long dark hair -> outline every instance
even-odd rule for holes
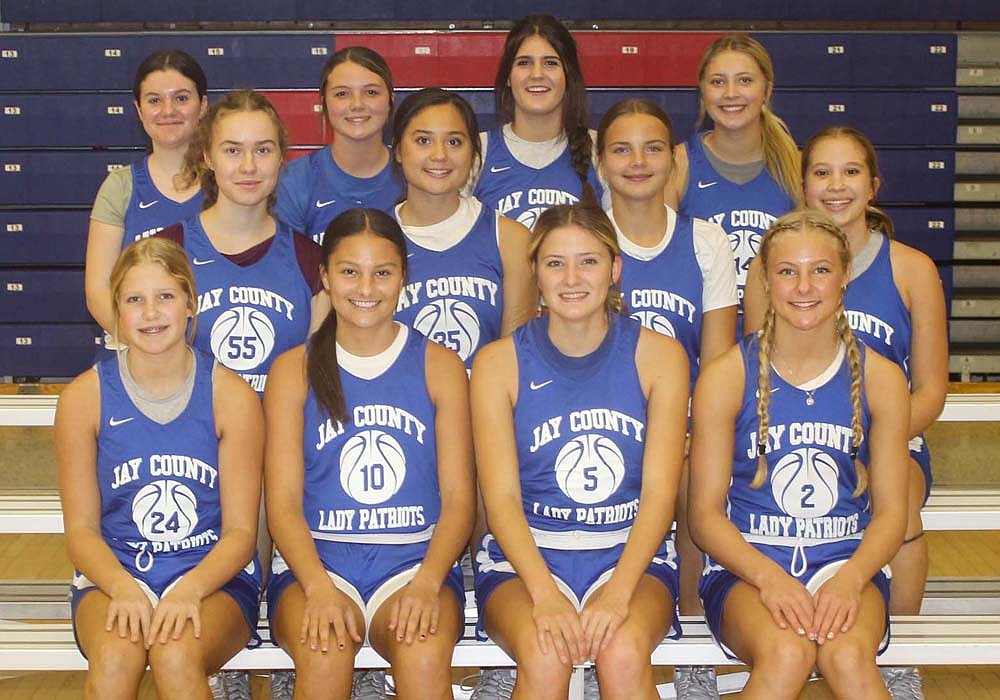
[[[562,125],[569,144],[573,167],[583,185],[585,199],[588,195],[596,202],[596,196],[589,184],[588,179],[593,145],[588,126],[589,106],[585,82],[578,55],[576,42],[569,30],[555,17],[545,14],[532,14],[517,20],[508,33],[495,77],[494,94],[498,122],[502,124],[514,121],[515,104],[509,81],[511,70],[521,46],[526,39],[536,35],[548,42],[555,49],[563,68],[566,86],[562,107]]]
[[[394,85],[392,73],[384,57],[376,51],[364,46],[351,46],[340,49],[327,60],[322,69],[319,84],[319,89],[324,125],[324,130],[329,121],[329,115],[326,102],[326,93],[329,76],[336,67],[344,63],[353,63],[377,75],[384,83],[388,92],[389,108],[386,124],[391,124],[394,106]]]
[[[427,108],[442,105],[452,105],[457,109],[468,133],[468,138],[472,151],[472,163],[481,162],[481,142],[478,136],[478,122],[475,112],[469,103],[459,94],[436,87],[432,87],[419,90],[407,96],[398,107],[393,120],[391,145],[394,153],[400,154],[399,147],[407,127],[414,117]]]
[[[346,422],[349,418],[344,399],[336,351],[337,313],[332,309],[309,341],[307,361],[307,379],[319,405],[327,411],[331,419]],[[329,260],[339,244],[348,237],[362,233],[371,233],[390,242],[396,249],[399,255],[402,275],[405,281],[407,270],[407,258],[405,237],[398,223],[391,216],[380,210],[368,208],[359,208],[345,211],[332,220],[325,230],[322,247],[324,270],[328,271]]]

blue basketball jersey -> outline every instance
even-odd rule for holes
[[[154,184],[148,170],[148,155],[131,164],[133,188],[124,219],[124,235],[122,241],[123,249],[131,243],[153,235],[167,226],[180,222],[200,213],[203,208],[203,193],[199,191],[185,202],[177,202],[163,195]]]
[[[740,185],[726,179],[713,167],[706,154],[703,143],[705,131],[691,136],[685,143],[688,160],[688,184],[678,209],[690,217],[704,219],[722,226],[729,238],[735,260],[740,313],[749,264],[757,254],[762,237],[774,220],[794,208],[794,202],[766,168],[750,182]]]
[[[911,342],[911,317],[895,285],[890,256],[890,240],[883,236],[877,255],[867,270],[849,283],[844,298],[845,311],[852,331],[869,347],[900,366],[909,380],[909,362]]]
[[[424,248],[407,236],[408,268],[407,282],[400,295],[395,317],[438,343],[458,353],[469,369],[477,349],[499,337],[503,307],[503,274],[498,242],[498,213],[484,205],[468,233],[449,249],[440,252]]]
[[[191,262],[199,297],[195,347],[212,354],[224,365],[242,376],[259,395],[263,394],[270,365],[279,354],[305,341],[310,325],[312,292],[300,269],[296,255],[292,231],[279,220],[273,242],[259,262],[243,267],[233,263],[215,249],[204,230],[197,215],[183,222],[184,248]]]
[[[213,357],[195,350],[196,373],[192,395],[183,413],[165,426],[150,419],[134,405],[121,380],[117,357],[108,358],[97,365],[100,385],[101,411],[97,445],[97,475],[101,496],[101,534],[126,570],[147,582],[157,592],[205,557],[221,535],[221,517],[218,448],[213,409],[212,379]]]
[[[852,495],[857,484],[857,471],[851,455],[853,442],[849,363],[846,356],[829,381],[808,392],[786,382],[772,368],[768,435],[766,440],[767,480],[760,488],[750,488],[758,465],[758,446],[757,387],[759,338],[754,334],[739,341],[745,369],[745,383],[741,408],[736,421],[732,480],[727,501],[728,517],[749,541],[799,546],[803,543],[858,540],[871,518],[868,490],[856,497]],[[870,425],[870,413],[862,393],[862,422],[865,438]],[[866,465],[869,461],[866,442],[862,441],[857,459]],[[862,374],[865,349],[862,344]]]
[[[608,333],[596,351],[582,358],[564,356],[548,338],[548,317],[533,319],[512,334],[518,363],[518,396],[514,411],[514,424],[523,506],[529,526],[544,531],[579,531],[600,532],[619,531],[631,526],[638,510],[641,485],[647,409],[634,360],[641,326],[635,321],[612,313]]]
[[[625,303],[632,318],[641,322],[645,327],[678,340],[687,352],[692,389],[698,373],[702,319],[703,283],[701,268],[695,255],[693,222],[690,217],[678,213],[671,239],[665,248],[652,260],[639,260],[622,251],[623,267],[620,285]]]
[[[474,194],[487,207],[495,209],[505,216],[516,220],[529,228],[533,228],[539,215],[552,206],[577,203],[582,195],[583,187],[580,177],[573,168],[569,144],[557,159],[543,168],[539,169],[524,165],[513,156],[507,146],[501,129],[490,131],[481,172]],[[600,203],[603,190],[592,166],[588,172],[588,180]]]
[[[355,376],[341,367],[339,371],[348,418],[345,423],[329,418],[310,388],[305,407],[303,444],[305,472],[303,504],[305,517],[318,548],[335,547],[336,542],[397,544],[429,540],[440,513],[435,426],[435,409],[429,396],[425,376],[425,361],[429,339],[404,327],[399,332],[408,334],[400,354],[382,374],[368,381]]]
[[[282,173],[277,191],[275,215],[295,230],[304,233],[320,244],[327,226],[337,215],[349,209],[362,207],[379,209],[391,214],[393,206],[403,198],[403,185],[393,166],[391,157],[384,168],[372,178],[360,178],[343,171],[337,164],[329,147],[324,147],[287,164]]]

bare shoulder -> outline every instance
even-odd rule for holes
[[[523,242],[525,246],[530,237],[531,233],[529,229],[519,222],[504,215],[500,215],[499,220],[499,230],[501,241],[510,241],[516,243]]]
[[[890,243],[890,258],[893,268],[903,273],[900,277],[915,286],[924,283],[928,280],[940,278],[937,267],[931,258],[921,251],[893,239]]]
[[[900,400],[905,402],[909,394],[906,378],[902,370],[897,364],[866,347],[865,352],[865,387],[869,404],[879,403],[887,399],[891,401]]]
[[[464,363],[457,353],[435,342],[428,340],[426,347],[425,362],[425,374],[428,384],[431,388],[440,382],[452,382],[467,383],[467,375]]]
[[[477,374],[484,375],[488,373],[504,371],[512,367],[516,367],[516,361],[513,336],[505,336],[489,343],[478,350],[473,361],[472,372],[473,381],[475,381]]]
[[[688,362],[686,353],[680,343],[674,339],[641,326],[636,351],[636,362],[641,374],[647,372],[655,372],[659,375],[671,370],[686,377],[688,373]]]
[[[745,381],[745,370],[743,357],[739,343],[731,347],[700,369],[695,391],[695,401],[714,403],[726,403],[729,398],[734,405],[738,405],[744,389]]]
[[[63,417],[69,414],[80,414],[75,417],[82,419],[92,417],[95,426],[100,417],[100,383],[97,369],[92,367],[79,375],[62,390],[57,403],[57,416]]]

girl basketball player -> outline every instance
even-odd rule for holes
[[[134,103],[140,121],[149,139],[149,153],[130,166],[109,172],[96,197],[89,228],[85,272],[86,297],[88,308],[96,321],[107,331],[106,344],[113,330],[112,301],[109,282],[111,270],[123,248],[132,242],[148,236],[201,210],[203,197],[197,183],[176,187],[174,177],[180,172],[185,152],[208,105],[206,76],[198,63],[188,54],[179,50],[160,50],[148,56],[138,67],[133,84]]]
[[[622,264],[613,226],[601,210],[580,205],[560,205],[544,212],[535,226],[530,252],[533,272],[549,312],[482,350],[473,367],[472,404],[477,465],[490,528],[476,555],[479,619],[492,638],[519,663],[513,698],[566,698],[573,664],[595,661],[602,698],[656,698],[649,654],[672,626],[678,575],[672,545],[667,537],[683,461],[688,379],[687,360],[680,344],[622,315],[618,285]]]
[[[463,625],[461,572],[455,563],[468,541],[475,509],[467,381],[462,361],[454,354],[392,318],[407,274],[406,243],[397,223],[377,209],[344,212],[326,229],[323,247],[323,282],[334,308],[309,343],[286,352],[274,364],[265,399],[268,435],[266,492],[270,526],[277,546],[268,598],[274,637],[294,660],[297,673],[296,697],[348,698],[356,650],[365,638],[392,664],[400,698],[451,698],[451,662],[453,647]]]
[[[426,88],[408,96],[398,108],[393,127],[392,149],[406,182],[406,198],[394,211],[407,239],[409,273],[397,312],[397,318],[457,353],[470,368],[475,350],[517,327],[536,314],[537,294],[530,274],[527,251],[529,232],[525,227],[505,217],[476,198],[460,195],[473,163],[480,156],[475,113],[461,96],[436,88]]]
[[[673,166],[673,130],[668,116],[658,106],[646,100],[630,98],[616,104],[603,116],[597,132],[597,151],[602,178],[609,184],[612,208],[609,212],[622,252],[623,265],[621,286],[624,302],[632,316],[647,327],[678,339],[687,353],[692,390],[699,369],[734,344],[736,316],[736,283],[731,252],[725,233],[718,226],[677,213],[664,203],[664,187]],[[677,544],[681,562],[681,594],[679,604],[681,614],[694,615],[702,613],[697,591],[702,565],[701,552],[692,544],[686,522],[687,474],[685,470],[677,506]]]
[[[127,248],[111,272],[112,330],[128,347],[82,374],[68,386],[60,398],[55,423],[56,452],[67,546],[77,572],[73,581],[73,624],[78,644],[89,662],[84,695],[89,698],[135,698],[148,662],[159,698],[211,698],[207,677],[245,646],[257,624],[260,571],[253,557],[260,492],[263,420],[259,403],[242,379],[187,344],[194,332],[197,299],[192,273],[182,250],[169,241],[154,238],[138,242]]]
[[[947,392],[948,366],[946,313],[943,290],[934,263],[923,253],[892,239],[893,222],[873,205],[881,181],[874,147],[866,136],[848,127],[829,127],[810,138],[803,151],[803,176],[806,204],[829,215],[845,231],[853,257],[851,281],[844,300],[851,329],[867,345],[900,366],[910,381],[910,457],[907,531],[903,545],[892,561],[892,614],[919,615],[927,574],[928,558],[920,513],[931,486],[930,456],[922,434],[941,413]],[[894,697],[916,697],[921,682],[915,668],[884,670]],[[763,304],[755,269],[748,284],[747,321],[757,327]]]
[[[907,506],[898,496],[906,484],[907,385],[900,369],[853,338],[842,301],[850,273],[850,254],[844,233],[823,214],[801,210],[779,218],[766,235],[758,253],[768,299],[761,332],[745,338],[702,371],[694,397],[689,522],[694,539],[709,556],[700,589],[710,629],[725,651],[752,667],[743,695],[748,698],[797,698],[814,667],[818,667],[837,698],[889,698],[874,659],[887,639],[889,588],[884,568],[903,540]]]
[[[320,80],[320,92],[324,117],[332,129],[333,140],[329,148],[320,149],[287,165],[279,182],[275,214],[295,230],[302,232],[319,242],[327,225],[341,212],[354,207],[373,207],[389,212],[402,197],[402,184],[391,162],[390,152],[383,143],[383,136],[393,110],[393,79],[388,65],[380,54],[366,47],[352,46],[337,51],[324,65]]]
[[[287,146],[287,135],[279,116],[266,97],[249,89],[229,92],[208,110],[189,148],[180,178],[185,183],[199,183],[204,193],[204,211],[159,233],[183,246],[191,261],[199,290],[199,324],[194,346],[213,353],[223,364],[237,372],[262,396],[270,364],[281,352],[303,342],[311,326],[321,322],[329,306],[319,278],[320,246],[297,234],[271,214],[278,174]]]
[[[774,85],[774,73],[770,57],[762,45],[746,35],[729,34],[719,38],[708,48],[700,63],[698,73],[701,122],[707,117],[714,123],[711,131],[697,133],[675,149],[676,166],[667,187],[667,202],[683,213],[721,225],[728,235],[735,260],[738,288],[741,301],[748,267],[756,252],[763,234],[777,217],[792,209],[801,198],[798,150],[783,121],[769,107]]]
[[[551,15],[529,15],[515,22],[507,36],[495,79],[496,110],[499,128],[481,134],[482,165],[473,189],[476,197],[486,205],[531,228],[542,211],[555,204],[574,203],[587,196],[599,202],[601,192],[591,164],[593,142],[588,127],[589,110],[586,89],[577,54],[576,43],[569,31]]]

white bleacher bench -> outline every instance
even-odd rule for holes
[[[0,395],[0,426],[53,426],[58,395]],[[1000,420],[1000,394],[972,394],[958,393],[947,395],[943,411],[937,420],[946,422],[961,421],[988,422]]]

